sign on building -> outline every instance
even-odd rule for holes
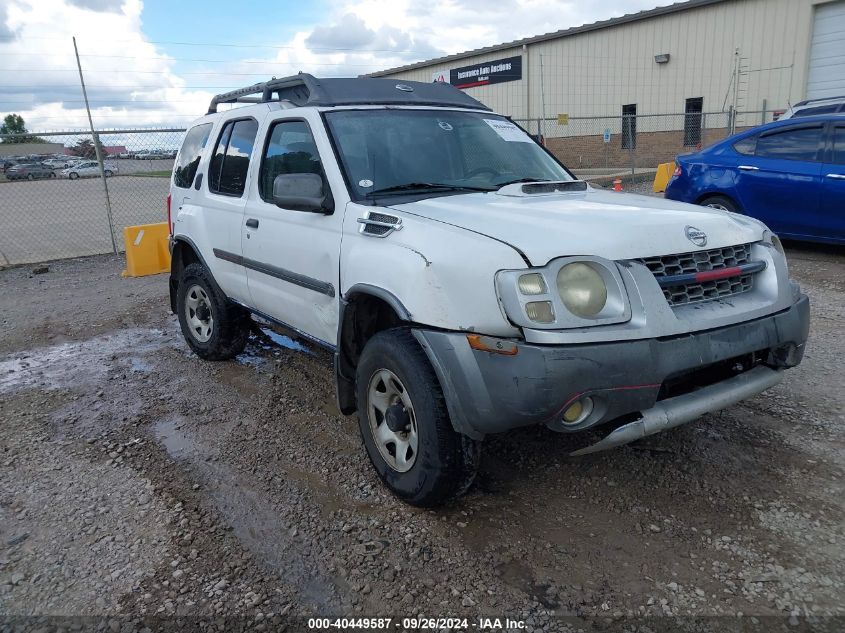
[[[436,83],[440,82],[441,83],[449,83],[449,71],[437,71],[432,73],[432,82]]]
[[[452,85],[462,89],[513,81],[522,79],[522,56],[516,56],[508,58],[496,60],[450,70],[449,80]]]

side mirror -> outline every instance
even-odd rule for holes
[[[323,193],[323,179],[318,174],[302,173],[300,174],[281,174],[275,177],[273,184],[273,203],[282,208],[309,212],[324,213],[332,213],[334,209],[334,204],[330,194]]]

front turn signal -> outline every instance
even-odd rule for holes
[[[512,356],[518,354],[518,346],[514,343],[510,341],[476,334],[468,334],[467,339],[471,348],[475,350],[503,355]]]

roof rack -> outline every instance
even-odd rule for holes
[[[845,95],[842,96],[817,98],[805,100],[796,103],[794,107],[807,105],[811,103],[814,103],[822,101],[837,100],[845,100]]]
[[[286,101],[296,106],[384,105],[416,105],[439,106],[489,110],[491,109],[450,84],[439,82],[428,83],[379,78],[334,78],[320,79],[304,72],[293,76],[271,80],[217,95],[212,99],[207,114],[216,113],[218,105],[224,103],[262,103],[276,101]]]

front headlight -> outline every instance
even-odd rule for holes
[[[499,271],[496,276],[496,286],[501,305],[508,319],[517,326],[540,329],[558,329],[575,328],[624,323],[631,319],[631,308],[618,265],[614,262],[597,257],[579,256],[559,258],[541,268]]]
[[[607,303],[607,286],[601,275],[588,264],[580,261],[562,266],[556,277],[558,293],[567,309],[578,317],[585,318],[591,318],[600,313]]]

